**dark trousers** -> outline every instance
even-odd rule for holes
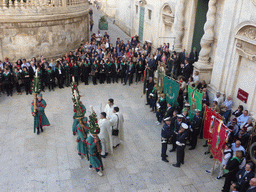
[[[67,77],[66,75],[65,82],[65,86],[68,87],[70,86],[70,80],[71,82],[70,73]]]
[[[2,92],[3,94],[4,90],[4,84],[2,83],[0,83],[0,94]]]
[[[161,123],[163,118],[163,114],[162,113],[157,111],[156,114],[156,115],[158,122],[160,122]]]
[[[162,138],[161,141],[161,146],[162,144],[161,149],[161,154],[162,160],[165,160],[166,158],[167,146],[168,142],[168,138]]]
[[[119,76],[119,72],[118,74],[117,72],[113,74],[112,78],[112,82],[115,83],[115,82],[118,83]]]
[[[93,27],[93,25],[90,25],[90,31],[92,31]]]
[[[99,74],[100,84],[104,83],[105,79],[105,74],[103,73],[101,73]]]
[[[176,150],[177,146],[176,143],[177,139],[177,135],[175,134],[173,134],[172,138],[171,142],[172,141],[173,146],[173,150]]]
[[[12,95],[12,87],[11,83],[5,83],[5,89],[7,93],[8,97],[10,95]]]
[[[24,83],[26,94],[31,93],[30,88],[30,81],[25,81]]]
[[[78,86],[79,82],[79,77],[77,76],[75,76],[75,81],[77,84]]]
[[[53,80],[52,81],[48,81],[47,83],[49,90],[49,91],[54,90],[54,84],[55,84]]]
[[[150,104],[150,100],[149,95],[150,94],[148,90],[146,93],[146,96],[147,104]]]
[[[177,164],[179,167],[181,163],[184,164],[184,159],[185,155],[184,150],[185,150],[185,146],[177,146]]]
[[[59,88],[63,88],[63,76],[60,75],[58,78],[58,84]]]
[[[129,85],[132,84],[133,80],[133,74],[131,73],[132,74],[127,74],[125,80],[125,85],[127,82],[128,79],[129,81]]]
[[[95,74],[93,77],[92,75],[92,80],[94,85],[98,84],[97,83],[97,79]]]
[[[155,98],[151,98],[150,101],[150,107],[153,109],[151,110],[156,110],[156,99]]]
[[[136,82],[139,82],[141,79],[142,73],[136,73]]]
[[[229,192],[230,190],[230,186],[232,181],[234,181],[235,183],[236,179],[236,173],[228,173],[225,178],[225,180],[222,192]]]
[[[125,72],[121,72],[121,77],[120,75],[121,81],[122,84],[125,80]]]
[[[200,133],[200,128],[198,127],[199,128],[195,128],[191,134],[191,145],[194,149],[196,147],[199,133]]]
[[[87,74],[85,74],[85,75],[84,79],[85,77],[84,81],[85,85],[89,85],[88,84],[89,75]]]
[[[21,87],[19,83],[17,82],[14,84],[16,85],[16,89],[17,93],[21,93]]]
[[[111,74],[107,73],[106,76],[107,80],[107,84],[110,84],[111,82]]]

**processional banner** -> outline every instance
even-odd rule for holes
[[[180,83],[175,81],[174,79],[168,78],[167,76],[163,77],[164,91],[164,94],[165,92],[167,102],[173,106],[174,106],[175,103],[177,99],[180,87]]]
[[[211,143],[213,131],[211,126],[212,124],[213,118],[211,117],[214,117],[219,120],[222,120],[222,116],[218,113],[213,110],[207,106],[205,106],[204,119],[204,135],[203,133],[204,139],[208,140],[208,143]]]
[[[220,162],[222,162],[223,153],[224,147],[225,149],[225,144],[228,140],[229,135],[231,132],[231,130],[227,128],[224,124],[222,120],[219,120],[213,116],[212,119],[212,125],[213,133],[211,145],[211,149],[210,150],[212,154],[214,159]]]
[[[193,112],[195,109],[199,109],[201,112],[202,108],[202,101],[203,93],[199,90],[190,86],[188,86],[188,95],[190,107]]]

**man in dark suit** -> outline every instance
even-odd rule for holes
[[[254,171],[253,166],[253,164],[251,163],[247,163],[236,175],[238,183],[241,185],[240,192],[246,192],[246,191],[249,187],[250,186],[249,183],[250,181],[254,176],[255,175],[253,169]]]
[[[184,63],[186,56],[185,50],[186,51],[184,48],[183,51],[179,53],[179,61],[180,63]]]
[[[184,67],[183,74],[186,79],[187,82],[189,78],[193,72],[193,68],[192,67],[189,63],[188,59],[185,59],[185,63]]]
[[[167,103],[167,108],[165,118],[168,117],[173,117],[173,113],[175,109],[174,106],[173,108],[171,104]]]
[[[249,183],[250,185],[249,189],[245,192],[256,192],[256,178],[252,178]]]
[[[191,64],[192,64],[197,61],[198,61],[198,53],[195,47],[194,47],[192,52],[191,50],[190,56],[190,60]]]

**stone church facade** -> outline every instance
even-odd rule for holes
[[[154,49],[165,43],[170,43],[170,49],[180,52],[184,49],[189,53],[195,46],[199,52],[199,61],[194,64],[194,70],[200,71],[200,79],[209,83],[208,93],[212,100],[217,92],[221,92],[225,97],[229,95],[233,95],[234,108],[241,104],[248,110],[252,116],[256,117],[256,14],[256,0],[157,0],[122,0],[118,1],[114,0],[100,0],[101,5],[105,6],[106,14],[115,18],[115,23],[130,36],[137,34],[142,41],[151,40]]]

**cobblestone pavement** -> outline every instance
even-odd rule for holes
[[[46,113],[52,126],[44,128],[45,131],[39,135],[33,134],[33,118],[30,112],[30,104],[34,97],[25,95],[9,97],[1,95],[0,102],[0,191],[72,191],[76,192],[83,191],[112,191],[117,192],[128,191],[134,192],[173,191],[181,192],[185,191],[212,192],[220,191],[224,180],[219,181],[215,180],[217,175],[212,176],[204,172],[211,167],[214,161],[204,154],[206,149],[202,147],[204,141],[200,140],[196,150],[190,151],[186,149],[185,164],[178,169],[170,165],[176,162],[176,153],[168,153],[169,163],[162,162],[160,155],[161,146],[160,141],[161,126],[155,126],[156,117],[154,113],[149,112],[149,107],[145,105],[145,95],[141,99],[142,89],[142,83],[125,86],[118,84],[99,84],[94,87],[91,83],[88,87],[80,83],[79,88],[83,102],[88,110],[86,114],[88,116],[89,106],[93,105],[95,110],[98,115],[107,102],[108,98],[114,98],[116,104],[124,115],[125,140],[114,150],[114,154],[103,160],[105,169],[103,177],[99,177],[94,171],[88,169],[88,163],[86,159],[82,159],[77,155],[76,144],[76,136],[73,136],[71,131],[73,111],[71,97],[71,88],[56,89],[50,93],[47,89],[43,96],[47,103]],[[123,39],[128,37],[117,27],[110,23],[108,32],[112,37],[119,36]],[[99,18],[96,12],[94,18]]]

